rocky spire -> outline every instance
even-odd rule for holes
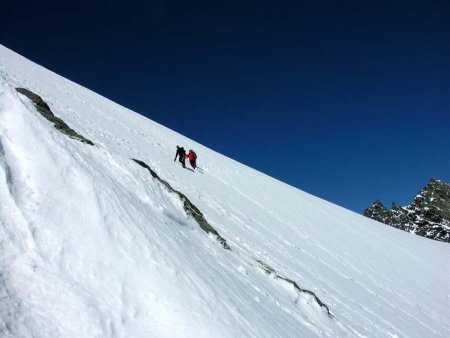
[[[415,197],[413,201],[410,205],[403,207],[393,203],[391,210],[384,207],[380,201],[375,201],[371,207],[367,208],[364,212],[365,216],[400,229],[422,236],[444,242],[450,242],[450,185],[440,180],[435,179],[431,179],[419,193]]]

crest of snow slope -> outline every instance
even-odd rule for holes
[[[376,222],[305,193],[229,159],[45,69],[0,46],[0,320],[0,335],[7,337],[272,337],[344,337],[348,336],[387,337],[450,337],[450,273],[447,267],[450,256],[449,245],[411,235]],[[187,215],[180,200],[165,189],[131,158],[143,160],[165,180],[191,200],[231,247],[225,250]],[[89,146],[60,133],[38,113],[31,101],[13,89],[20,86],[32,90],[46,101],[54,113],[76,131],[94,142],[96,146]],[[176,143],[195,149],[204,174],[183,169],[172,161]],[[299,292],[290,284],[272,274],[267,274],[257,261],[262,261],[282,276],[315,293],[330,309],[332,317],[307,293]]]

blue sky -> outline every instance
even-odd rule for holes
[[[450,182],[450,3],[443,1],[343,1],[207,1],[203,2],[169,1],[79,1],[75,4],[58,1],[22,2],[3,0],[0,4],[0,43],[34,61],[115,101],[230,157],[294,186],[359,213],[377,198],[389,206],[393,202],[406,205],[432,176]]]

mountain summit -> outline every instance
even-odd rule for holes
[[[450,242],[450,185],[440,180],[435,179],[431,179],[419,193],[415,197],[413,201],[410,205],[403,207],[393,203],[392,208],[389,210],[378,200],[374,202],[372,206],[368,208],[364,211],[364,215],[375,220],[402,230],[421,236],[444,242]]]
[[[66,79],[0,45],[0,337],[388,337],[449,337],[450,270],[445,267],[450,258],[450,246],[397,230],[318,198],[245,166]],[[201,172],[190,170],[173,161],[177,144],[196,151]]]

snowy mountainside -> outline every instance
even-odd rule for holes
[[[45,69],[0,45],[0,297],[0,335],[6,337],[321,337],[450,337],[450,273],[445,264],[450,258],[448,245],[422,238],[391,228],[298,190],[234,161]],[[39,110],[34,102],[15,88],[24,88],[40,96],[54,115],[95,145],[89,145],[60,132]],[[196,150],[203,173],[185,170],[172,160],[177,143]],[[228,250],[221,245],[213,232],[201,227],[194,208],[199,210],[205,221],[227,242]],[[193,205],[190,210],[182,196]]]

